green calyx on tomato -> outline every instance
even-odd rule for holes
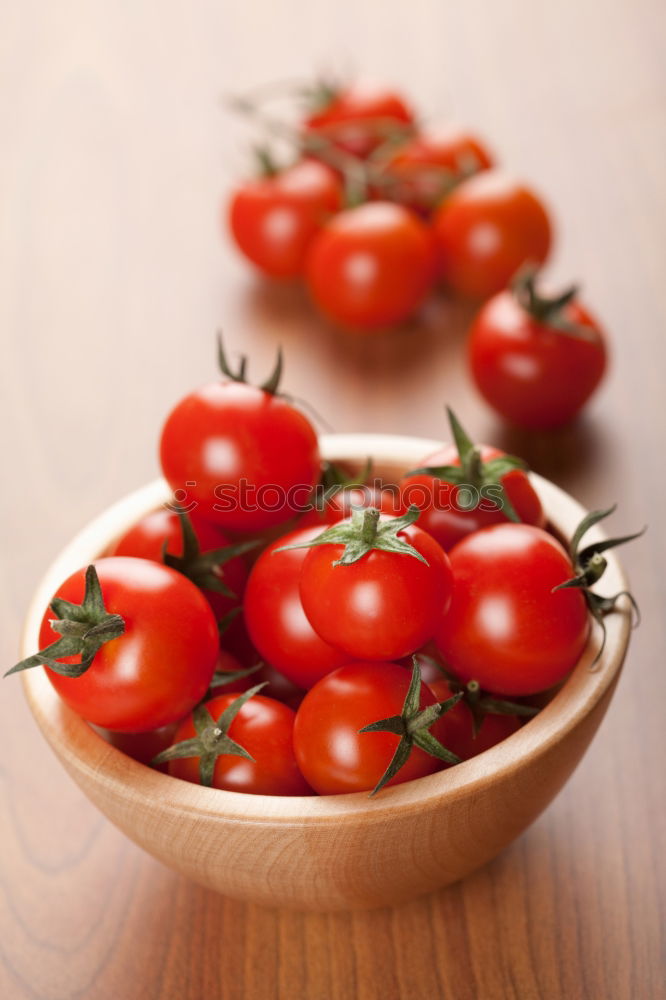
[[[176,513],[179,519],[182,533],[183,545],[182,555],[176,556],[167,551],[168,542],[164,543],[162,551],[163,563],[184,575],[201,589],[212,591],[230,597],[238,597],[226,584],[220,571],[225,563],[255,548],[259,543],[255,540],[247,541],[229,545],[202,553],[201,549],[190,519],[186,512],[177,508]]]
[[[484,693],[478,681],[473,679],[465,683],[461,681],[452,674],[435,658],[421,654],[415,654],[418,660],[433,664],[441,673],[452,693],[461,695],[461,699],[469,708],[472,718],[473,735],[477,735],[486,715],[498,715],[517,716],[530,719],[539,713],[540,708],[526,704],[498,698]]]
[[[512,283],[512,291],[520,306],[538,323],[565,335],[597,342],[597,336],[594,330],[580,323],[573,322],[567,314],[567,308],[579,294],[579,286],[573,285],[557,296],[549,297],[539,294],[536,288],[538,269],[532,264],[528,264],[520,270]]]
[[[218,362],[221,373],[232,381],[247,384],[246,372],[247,368],[247,355],[241,355],[237,370],[232,369],[224,348],[222,334],[218,332]],[[283,371],[283,350],[279,346],[275,365],[271,374],[258,388],[271,395],[277,395]]]
[[[462,693],[457,693],[450,698],[420,710],[421,675],[417,657],[414,656],[410,684],[402,708],[401,714],[374,722],[360,729],[358,733],[388,732],[399,736],[400,740],[393,756],[386,770],[370,794],[374,796],[394,777],[407,761],[415,745],[428,754],[449,764],[460,764],[460,758],[442,745],[430,731],[430,727],[462,698]]]
[[[199,757],[200,784],[207,787],[212,787],[215,764],[218,757],[225,754],[243,757],[251,761],[255,761],[247,750],[228,736],[228,731],[232,723],[247,701],[260,691],[269,682],[263,682],[240,695],[224,710],[217,720],[213,718],[205,705],[201,704],[195,707],[192,713],[192,719],[198,736],[173,745],[155,756],[151,762],[152,767],[175,759],[193,757]]]
[[[62,676],[76,678],[85,673],[91,665],[95,655],[106,642],[121,637],[125,631],[125,622],[121,615],[107,613],[97,573],[93,565],[89,565],[86,571],[84,600],[80,605],[55,597],[49,606],[57,617],[49,622],[52,629],[59,634],[60,638],[35,654],[21,661],[6,672],[5,676],[39,665],[45,666]],[[60,662],[58,657],[80,656],[79,663],[70,664]]]
[[[262,669],[264,665],[263,660],[247,668],[232,671],[216,670],[213,675],[209,686],[209,690],[221,688],[252,675]]]
[[[471,488],[469,510],[475,509],[490,486],[498,490],[500,495],[498,499],[508,520],[519,523],[521,519],[515,509],[502,483],[502,478],[515,469],[526,470],[526,464],[522,459],[511,455],[502,455],[483,462],[480,447],[474,444],[462,426],[451,408],[446,407],[448,418],[461,465],[429,466],[422,467],[409,471],[406,476],[429,475],[442,480],[455,486]],[[462,507],[462,497],[458,497],[458,504]]]
[[[344,550],[340,558],[333,562],[333,566],[354,564],[374,549],[411,556],[428,565],[427,560],[413,545],[397,537],[399,532],[416,521],[422,512],[415,506],[411,506],[405,515],[380,521],[380,510],[374,507],[364,508],[353,507],[350,519],[334,524],[312,540],[283,548],[308,548],[323,545],[344,545]]]
[[[610,508],[590,512],[582,520],[573,534],[569,547],[569,551],[576,573],[574,577],[557,586],[554,590],[574,588],[582,591],[591,614],[602,630],[602,644],[591,666],[595,666],[603,652],[606,640],[605,615],[614,611],[618,600],[623,596],[628,599],[636,616],[636,625],[640,619],[640,611],[634,597],[627,589],[607,598],[590,590],[601,578],[607,566],[604,552],[636,539],[645,533],[647,526],[635,533],[591,543],[581,548],[582,539],[591,528],[615,512],[616,504]]]

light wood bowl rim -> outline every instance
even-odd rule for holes
[[[478,794],[501,775],[517,770],[567,736],[604,696],[622,666],[631,628],[631,608],[626,603],[607,619],[607,644],[594,670],[589,669],[600,644],[599,630],[594,630],[584,654],[563,687],[534,719],[494,748],[447,770],[384,790],[379,797],[370,800],[365,792],[334,796],[286,797],[255,795],[204,788],[149,769],[113,747],[59,699],[43,670],[35,669],[23,673],[24,690],[37,724],[60,758],[103,783],[114,797],[128,796],[176,816],[185,812],[221,822],[290,826],[339,824],[346,821],[384,822],[388,814],[405,814],[436,808],[450,798]],[[109,543],[140,517],[161,504],[169,495],[168,485],[159,478],[113,504],[75,536],[52,563],[37,586],[26,617],[21,642],[21,658],[36,651],[42,614],[58,585],[76,569],[97,557]],[[362,463],[370,455],[379,470],[383,464],[413,468],[423,457],[441,447],[441,441],[389,434],[333,434],[320,437],[322,458]],[[542,476],[530,474],[550,522],[567,535],[586,512],[577,501]],[[615,553],[609,552],[603,592],[614,593],[629,588]],[[589,537],[604,537],[598,528]]]

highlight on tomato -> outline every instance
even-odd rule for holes
[[[528,267],[519,274],[511,288],[493,297],[481,308],[470,329],[468,343],[469,362],[476,385],[486,400],[500,415],[517,426],[539,430],[559,427],[574,419],[600,384],[607,366],[606,336],[599,324],[578,299],[578,289],[574,286],[555,296],[547,297],[536,290],[536,268]]]
[[[440,205],[433,219],[433,229],[437,249],[440,277],[450,290],[462,296],[477,299],[486,299],[507,287],[520,269],[527,263],[542,264],[547,258],[552,244],[552,227],[548,213],[540,197],[526,185],[500,170],[485,170],[460,183]]]
[[[224,694],[195,707],[191,715],[181,723],[175,734],[173,744],[154,758],[153,765],[167,764],[170,775],[190,782],[224,790],[254,794],[291,796],[311,794],[311,790],[298,767],[293,748],[294,711],[274,699],[257,694],[265,685],[259,684],[239,695],[235,693]]]
[[[230,366],[220,341],[219,358],[221,371],[227,380],[206,384],[181,400],[167,417],[161,434],[160,459],[163,473],[173,491],[175,503],[225,530],[249,533],[283,523],[305,508],[311,491],[320,476],[320,459],[316,432],[307,417],[279,391],[282,368],[281,351],[272,375],[258,387],[246,382],[246,359],[242,358],[237,370]]]
[[[203,698],[213,675],[219,648],[218,626],[212,611],[201,591],[183,575],[170,568],[148,560],[128,557],[103,558],[71,575],[58,589],[43,617],[40,632],[40,651],[17,664],[9,673],[39,666],[45,667],[48,678],[64,702],[86,720],[106,729],[122,732],[142,732],[158,729],[182,718]]]
[[[297,712],[294,727],[294,749],[301,772],[315,791],[325,795],[367,791],[375,794],[386,785],[393,785],[432,773],[460,760],[439,740],[445,715],[462,696],[456,695],[440,701],[421,680],[418,663],[415,657],[411,675],[401,666],[393,662],[365,661],[349,662],[320,680],[307,694]]]
[[[450,600],[453,582],[449,561],[440,544],[414,524],[420,513],[415,507],[396,519],[383,517],[376,508],[354,510],[351,518],[333,525],[313,539],[298,545],[311,548],[303,563],[300,578],[300,595],[304,611],[314,630],[326,643],[356,659],[394,660],[411,653],[434,635],[439,621]]]
[[[351,330],[369,331],[400,323],[410,317],[423,301],[433,284],[435,268],[434,244],[430,230],[417,215],[401,205],[383,199],[347,209],[332,218],[311,243],[306,268],[307,287],[314,302],[328,318]]]
[[[338,174],[331,167],[309,156],[283,169],[279,169],[269,161],[264,170],[264,176],[243,182],[232,194],[228,212],[229,227],[239,249],[260,271],[272,278],[288,279],[303,275],[308,249],[315,235],[334,213],[340,211],[343,206],[343,185]]]

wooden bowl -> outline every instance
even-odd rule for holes
[[[149,769],[111,746],[60,700],[42,670],[31,670],[22,675],[26,694],[38,724],[67,771],[108,818],[150,854],[203,885],[235,898],[271,906],[318,910],[365,908],[398,903],[458,880],[496,855],[529,825],[555,796],[584,754],[608,706],[622,666],[631,626],[628,608],[608,616],[606,649],[594,669],[590,669],[600,638],[595,630],[583,657],[563,686],[539,715],[499,745],[451,769],[385,790],[375,800],[362,793],[323,797],[273,797],[221,791],[197,786]],[[99,555],[125,529],[168,497],[168,487],[158,480],[119,501],[76,536],[50,568],[36,591],[25,625],[21,656],[37,650],[39,625],[45,607],[64,578]],[[377,473],[391,482],[439,446],[437,441],[385,435],[329,435],[320,440],[323,457],[362,465],[370,455]],[[569,536],[585,512],[578,503],[554,485],[535,475],[532,479],[553,527]],[[612,551],[603,582],[608,594],[626,589],[627,583]]]

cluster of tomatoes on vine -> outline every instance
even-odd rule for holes
[[[431,773],[479,753],[515,731],[536,709],[529,699],[561,682],[583,655],[592,623],[614,610],[618,595],[603,598],[591,589],[605,570],[604,550],[629,538],[582,544],[587,530],[610,511],[597,512],[584,519],[567,552],[546,527],[543,507],[520,459],[471,441],[452,412],[449,417],[454,443],[426,457],[396,483],[368,482],[371,470],[350,470],[322,461],[314,426],[279,388],[282,362],[262,387],[245,382],[245,359],[233,370],[219,345],[223,379],[202,386],[177,403],[163,426],[159,451],[163,473],[177,501],[142,517],[95,562],[70,576],[57,591],[42,619],[39,650],[9,672],[42,666],[63,701],[129,753],[180,778],[228,790],[264,794],[297,795],[370,791]]]
[[[575,287],[550,299],[537,293],[537,271],[547,258],[552,244],[552,226],[546,206],[529,186],[498,168],[484,141],[468,130],[452,126],[433,130],[422,129],[407,102],[397,93],[323,84],[305,91],[307,109],[294,123],[268,116],[263,103],[247,98],[235,100],[234,105],[291,147],[289,162],[280,166],[265,144],[258,149],[260,176],[245,182],[232,193],[228,211],[229,227],[240,250],[262,273],[274,279],[304,279],[314,304],[334,323],[357,332],[370,332],[400,323],[415,313],[436,285],[455,295],[485,303],[469,331],[468,354],[472,375],[482,395],[503,416],[516,425],[541,429],[559,426],[574,418],[601,381],[606,367],[606,338],[597,321],[578,301]]]

